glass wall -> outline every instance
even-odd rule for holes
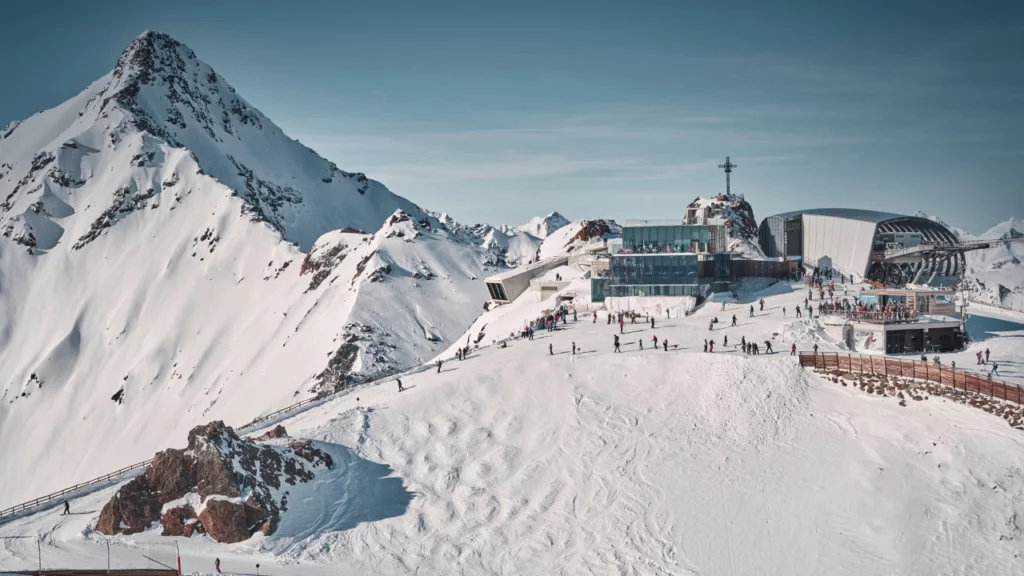
[[[610,286],[607,296],[614,297],[671,296],[688,296],[707,297],[711,290],[710,285],[649,285],[637,286],[619,285],[617,286]]]
[[[623,228],[621,253],[646,254],[681,253],[715,253],[724,251],[728,245],[724,225],[667,225],[665,226],[631,226]]]
[[[610,285],[699,284],[697,256],[693,254],[663,255],[623,255],[621,253],[610,260]]]
[[[592,302],[603,302],[608,294],[608,290],[609,278],[591,278],[591,296]]]

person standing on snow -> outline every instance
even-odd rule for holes
[[[618,335],[614,335],[613,346],[614,346],[613,353],[617,353],[621,352],[620,347],[620,342],[619,337]]]
[[[663,347],[664,351],[667,351],[668,349],[668,342],[666,338],[664,341],[663,339]]]
[[[404,391],[404,388],[402,383],[401,380],[396,378],[397,385],[398,387],[398,391],[400,392]]]
[[[713,353],[714,349],[714,341],[713,339],[709,341],[709,353]]]
[[[990,374],[990,375],[999,376],[998,369],[998,363],[994,362],[992,364],[992,368]]]
[[[797,347],[795,343],[793,343],[791,347],[791,356],[795,356],[797,352]]]
[[[61,515],[70,515],[70,509],[68,500],[64,500],[64,510]]]
[[[762,299],[759,301],[760,311],[763,311],[764,309],[764,300]]]
[[[553,346],[550,342],[549,345],[549,355],[553,355]]]
[[[986,363],[990,361],[990,351],[987,347],[984,352],[985,357],[985,361]]]
[[[652,338],[653,345],[656,350],[658,346],[658,339],[656,335],[655,334]]]
[[[219,558],[215,558],[215,569],[216,573],[220,574],[221,572],[220,566],[220,562]]]
[[[437,362],[436,367],[437,365],[437,373],[440,373],[441,371],[442,364],[442,360],[439,359]]]
[[[754,308],[752,304],[749,309],[749,317],[753,317],[754,315]]]
[[[596,324],[597,315],[595,310],[595,312],[593,314],[593,319],[592,323],[595,324]]]
[[[815,343],[813,347],[813,350],[816,355],[818,352],[818,345]]]
[[[704,341],[704,353],[707,353],[708,351],[708,341],[706,338]]]
[[[723,338],[723,347],[727,347],[728,345],[728,335],[725,335]]]
[[[651,329],[653,330],[655,327],[655,319],[653,315],[650,317]]]
[[[576,346],[575,342],[572,342],[572,355],[575,355],[576,353]]]
[[[783,307],[782,310],[783,317],[785,318],[786,314],[786,307]]]

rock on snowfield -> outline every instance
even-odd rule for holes
[[[239,542],[258,531],[268,535],[273,533],[287,504],[290,486],[311,481],[319,470],[333,468],[332,457],[308,441],[286,440],[283,428],[266,444],[240,438],[233,429],[219,421],[194,428],[189,434],[188,448],[181,450],[170,449],[158,453],[143,474],[124,485],[102,509],[96,527],[98,532],[108,535],[138,533],[163,517],[165,535],[190,535],[194,532],[207,533],[218,542]],[[194,521],[197,512],[191,504],[174,505],[175,500],[184,502],[191,498],[199,503],[198,524]]]

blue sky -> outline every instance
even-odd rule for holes
[[[5,4],[5,29],[0,38],[0,125],[60,103],[112,68],[120,52],[147,27],[165,32],[193,48],[246,98],[290,134],[347,170],[364,172],[421,205],[468,222],[517,223],[556,209],[569,217],[658,218],[680,215],[692,198],[724,190],[724,177],[717,167],[727,154],[738,164],[732,187],[750,200],[758,217],[802,207],[849,206],[910,213],[921,209],[977,234],[1024,209],[1024,2],[939,2],[924,2],[494,2],[71,2]]]

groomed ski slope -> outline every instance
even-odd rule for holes
[[[689,318],[658,319],[655,327],[627,324],[622,354],[612,354],[612,336],[619,328],[584,318],[560,331],[477,351],[469,359],[403,379],[405,393],[391,384],[362,389],[283,422],[293,436],[320,440],[346,463],[312,486],[296,489],[277,535],[224,546],[205,539],[179,539],[185,572],[209,572],[218,556],[225,571],[251,573],[256,562],[269,574],[857,574],[1020,574],[1024,520],[1024,435],[980,410],[937,398],[905,406],[825,381],[799,368],[788,353],[748,358],[731,347],[712,355],[700,352],[709,317],[738,318],[741,326],[714,331],[716,342],[729,333],[731,344],[745,334],[763,341],[776,332],[828,344],[813,327],[781,320],[781,306],[792,307],[804,294],[772,288],[767,293],[765,313],[747,317],[748,304],[707,304]],[[44,565],[105,565],[103,539],[88,528],[113,488],[71,503],[82,515],[61,518],[56,510],[0,526],[0,536],[43,536]],[[167,554],[169,540],[156,530],[114,542],[114,559],[145,567],[154,550]],[[3,540],[0,569],[35,565],[34,540]],[[489,314],[506,324],[535,304],[524,300]],[[638,351],[636,340],[658,334],[680,348]],[[574,340],[582,351],[575,359],[568,353]]]

